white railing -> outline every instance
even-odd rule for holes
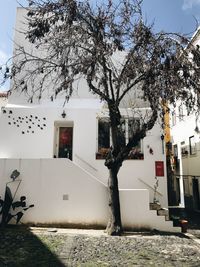
[[[75,157],[79,159],[81,161],[92,169],[97,172],[98,170],[89,163],[82,158],[76,154],[75,153]]]
[[[155,189],[150,185],[140,178],[137,179],[144,184],[153,191],[155,191]],[[157,194],[161,196],[163,196],[163,194],[158,191],[156,191]]]

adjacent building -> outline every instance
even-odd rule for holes
[[[172,158],[171,162],[175,176],[174,177],[174,189],[176,193],[176,203],[183,207],[196,210],[200,210],[200,144],[200,120],[198,114],[191,113],[189,109],[182,104],[178,102],[176,106],[173,110],[171,116],[171,123],[172,149]],[[200,45],[200,29],[198,29],[192,39],[191,44],[194,45]]]

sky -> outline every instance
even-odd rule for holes
[[[154,23],[155,31],[163,30],[169,32],[178,32],[184,34],[188,34],[192,35],[196,28],[196,20],[200,22],[200,0],[143,0],[143,12],[144,16],[148,23]],[[16,9],[19,4],[16,0],[0,0],[1,5],[0,6],[0,65],[2,64],[12,55],[13,39],[14,30]],[[26,5],[26,0],[18,0],[22,5]],[[0,90],[5,90],[7,85]]]

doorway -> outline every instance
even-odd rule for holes
[[[67,124],[65,125],[57,124],[56,127],[55,142],[54,157],[59,158],[67,158],[71,160],[73,159],[73,126]]]
[[[193,192],[193,201],[194,209],[200,210],[200,202],[199,187],[199,183],[197,178],[193,178],[192,182]]]

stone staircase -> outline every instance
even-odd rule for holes
[[[150,210],[153,210],[157,212],[157,216],[161,216],[165,217],[165,221],[174,222],[170,220],[169,215],[169,210],[166,208],[162,208],[160,203],[150,203]],[[181,228],[180,227],[174,227],[175,228],[178,230],[178,228],[180,229],[180,233],[181,232]]]
[[[167,208],[163,208],[162,209],[161,204],[157,203],[150,203],[150,210],[154,210],[157,211],[157,215],[160,216],[164,216],[166,221],[170,221],[169,216],[169,210]]]

